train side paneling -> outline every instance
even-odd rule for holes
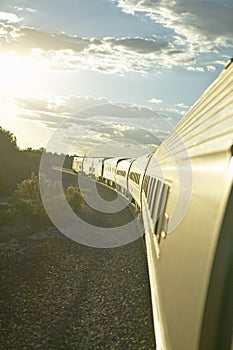
[[[213,276],[213,267],[223,245],[219,244],[226,233],[223,223],[225,213],[232,187],[233,177],[233,160],[232,156],[233,134],[233,63],[222,72],[217,80],[211,85],[168,138],[158,149],[149,163],[143,186],[143,206],[146,231],[146,243],[148,255],[149,270],[155,329],[156,333],[157,349],[188,350],[205,350],[230,349],[229,340],[219,334],[219,328],[230,327],[227,323],[227,310],[222,310],[220,306],[225,301],[225,283],[222,278],[227,272],[223,270]],[[162,205],[161,215],[158,220],[154,220],[154,211],[159,210],[149,204],[152,195],[156,200],[156,206]],[[231,250],[226,248],[222,255],[226,261],[232,259]],[[210,297],[212,289],[217,297]],[[233,228],[233,217],[228,217]],[[225,346],[228,340],[229,348]]]
[[[126,196],[128,195],[128,175],[132,162],[136,159],[125,159],[127,160],[123,160],[119,161],[117,165],[115,179],[116,183],[116,187],[120,192]]]
[[[96,180],[100,180],[102,178],[103,174],[103,170],[104,160],[106,158],[93,158],[93,162],[92,164],[93,170],[93,174]]]
[[[170,183],[162,177],[156,176],[154,172],[153,175],[146,173],[144,179],[142,186],[142,216],[144,224],[144,228],[146,233],[152,231],[157,239],[158,240],[154,241],[156,251],[158,258],[160,253],[158,244],[162,238],[164,238],[167,229],[168,221],[168,217],[166,211],[165,211],[168,199],[170,188]]]
[[[83,170],[83,157],[74,157],[72,165],[73,172],[74,170],[76,173],[84,171]]]
[[[108,184],[113,187],[115,186],[115,178],[117,165],[120,160],[127,159],[125,158],[112,158],[104,160],[104,164],[103,177],[104,181]]]
[[[86,175],[91,177],[93,172],[93,158],[90,158],[84,157],[83,162],[83,171],[85,175],[86,173]]]
[[[128,179],[128,189],[130,194],[134,200],[136,205],[140,208],[141,208],[141,189],[144,176],[146,167],[147,167],[150,158],[150,154],[145,156],[138,158],[133,162],[131,167],[130,168]]]

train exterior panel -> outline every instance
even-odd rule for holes
[[[72,165],[73,172],[74,170],[76,173],[84,171],[83,170],[83,157],[80,157],[76,156],[78,157],[74,157]]]
[[[103,176],[103,172],[104,160],[107,158],[103,158],[103,157],[101,158],[93,158],[93,164],[92,162],[93,172],[94,176],[96,180],[101,180]]]
[[[94,170],[93,164],[94,158],[84,157],[83,162],[83,170],[84,174],[85,174],[90,177],[94,177],[94,173],[93,168]]]
[[[106,159],[104,162],[103,178],[105,182],[109,184],[109,185],[114,187],[115,185],[116,177],[115,179],[116,173],[117,165],[119,161],[126,159],[127,158],[108,158],[110,159]]]
[[[122,160],[118,162],[116,170],[116,174],[115,178],[116,184],[118,190],[125,195],[129,194],[128,193],[128,180],[129,170],[131,166],[134,159],[125,159],[127,160]]]
[[[130,166],[130,170],[128,178],[128,186],[129,192],[132,197],[133,198],[136,205],[140,208],[141,208],[141,190],[143,178],[144,178],[145,170],[146,169],[151,156],[150,154],[142,157],[138,158],[133,162],[131,168]]]
[[[224,330],[220,328],[230,327],[219,310],[221,303],[225,303],[225,284],[224,279],[212,275],[216,258],[220,254],[224,255],[224,259],[231,259],[229,250],[219,252],[220,242],[223,235],[230,236],[223,229],[223,224],[225,213],[232,190],[233,162],[232,154],[233,134],[233,64],[231,64],[210,87],[188,113],[174,131],[155,153],[147,169],[147,174],[150,178],[154,177],[161,186],[167,186],[164,197],[161,193],[154,191],[154,198],[163,202],[163,208],[157,222],[151,221],[151,212],[146,219],[145,212],[149,211],[144,209],[144,218],[146,222],[146,241],[147,247],[157,345],[158,349],[178,349],[182,350],[213,349],[224,349]],[[143,190],[143,208],[148,209],[148,194]],[[208,299],[211,292],[215,288],[215,298]]]

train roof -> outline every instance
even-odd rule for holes
[[[227,69],[233,62],[233,58],[231,58],[226,64],[224,68],[225,69]]]
[[[128,159],[123,159],[119,160],[119,161],[117,165],[117,167],[124,166],[125,166],[132,163],[136,158],[126,158]]]
[[[114,158],[110,158],[106,160],[106,163],[111,162],[116,162],[116,164],[122,160],[130,159],[131,158],[121,157],[112,157]]]
[[[79,156],[75,156],[74,159],[75,161],[79,161],[83,160],[83,157]]]

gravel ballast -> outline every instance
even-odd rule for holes
[[[30,350],[36,349],[51,350],[67,349],[94,350],[142,349],[149,350],[155,347],[147,264],[143,237],[131,243],[117,248],[98,249],[84,246],[71,240],[64,236],[55,228],[51,228],[42,232],[34,234],[28,239],[19,243],[14,243],[1,247],[0,260],[0,350],[15,350],[19,349]]]

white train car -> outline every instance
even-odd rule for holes
[[[78,157],[74,157],[72,165],[72,170],[77,173],[80,172],[84,171],[83,170],[83,157],[82,157],[76,156]]]
[[[119,158],[113,158],[105,159],[104,162],[103,178],[105,182],[106,183],[112,187],[115,187],[115,177],[116,173],[117,165],[120,160],[126,159],[127,158],[123,158],[117,157]]]
[[[148,165],[142,188],[142,211],[145,228],[145,237],[147,250],[157,350],[205,350],[230,349],[232,324],[232,261],[233,193],[232,189],[233,179],[233,63],[231,62],[191,109],[164,143],[158,148]]]
[[[84,157],[83,162],[83,173],[90,177],[93,177],[94,175],[93,168],[93,164],[94,158]]]
[[[116,189],[126,196],[128,195],[128,180],[129,170],[132,164],[132,162],[136,159],[126,159],[124,160],[120,160],[117,165],[115,179],[116,185]]]
[[[137,206],[135,207],[141,208],[141,189],[144,176],[148,163],[151,157],[151,154],[149,154],[138,158],[133,162],[131,167],[130,168],[128,179],[128,188],[129,192],[132,197],[132,202]]]
[[[92,172],[94,176],[95,179],[99,181],[102,179],[103,175],[104,160],[108,158],[100,158],[96,157],[98,158],[93,158],[92,167],[93,167]]]

